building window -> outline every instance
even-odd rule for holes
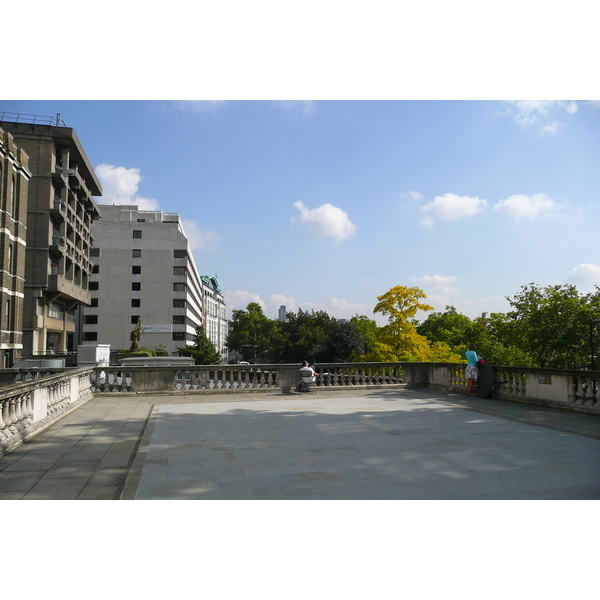
[[[141,258],[142,250],[140,249],[133,249],[132,252],[132,257],[135,258]]]
[[[139,265],[133,265],[132,268],[132,274],[141,274],[141,266]]]
[[[140,239],[142,238],[142,231],[140,230],[133,230],[133,238]]]
[[[98,324],[98,315],[87,315],[86,314],[84,323],[87,325],[94,325]]]
[[[174,250],[174,257],[175,259],[179,259],[183,258],[184,260],[187,256],[187,254],[186,250]]]
[[[95,274],[99,273],[99,265],[95,264],[92,267],[92,273]]]
[[[136,325],[139,319],[140,319],[139,315],[132,315],[131,318],[131,324],[132,324]]]
[[[99,257],[100,255],[100,248],[91,248],[90,251],[90,257]]]
[[[99,288],[99,282],[95,281],[91,281],[90,283],[89,281],[89,290],[92,291],[97,291]]]
[[[97,332],[84,332],[83,336],[83,340],[86,341],[97,341]]]
[[[133,307],[137,308],[141,307],[141,300],[139,299],[132,299],[131,302],[131,307]]]
[[[172,334],[172,338],[174,341],[178,341],[185,340],[185,332],[173,332]]]
[[[63,319],[63,311],[64,311],[63,307],[53,302],[48,305],[48,309],[47,313],[49,318],[59,319]]]
[[[186,291],[186,284],[184,283],[173,283],[173,290],[176,291]]]
[[[92,298],[91,301],[91,307],[98,307],[98,298]]]
[[[187,269],[184,267],[173,267],[173,271],[175,276],[185,276],[186,274]]]
[[[142,223],[146,221],[147,220],[143,219],[138,218],[137,221],[138,223]]]
[[[185,324],[185,320],[186,320],[184,315],[173,315],[173,324]]]
[[[132,282],[131,287],[132,291],[140,291],[141,289],[141,282]]]
[[[181,299],[173,299],[173,308],[186,308],[186,301]]]

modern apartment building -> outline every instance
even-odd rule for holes
[[[29,156],[30,179],[27,202],[27,223],[23,320],[23,358],[54,352],[58,353],[76,350],[75,317],[77,305],[88,305],[92,299],[87,287],[92,268],[90,253],[93,242],[91,231],[92,222],[99,218],[99,211],[93,197],[102,195],[101,186],[74,130],[58,120],[52,124],[0,121],[0,127],[13,136],[14,143]]]
[[[178,348],[193,343],[196,326],[202,325],[207,333],[212,330],[213,319],[218,319],[219,312],[208,299],[218,304],[218,300],[205,293],[204,285],[196,267],[189,243],[178,214],[139,210],[138,205],[102,205],[102,220],[94,223],[92,229],[95,240],[93,255],[94,266],[90,284],[92,304],[83,310],[82,343],[110,344],[113,350],[128,349],[131,344],[130,335],[139,318],[145,329],[139,345],[152,350],[164,345],[170,355],[178,355]],[[219,351],[219,337],[211,337]],[[210,294],[218,295],[214,288]]]
[[[22,148],[16,147],[12,135],[0,128],[0,259],[2,266],[0,273],[0,368],[8,368],[22,357],[23,342],[22,337],[22,325],[24,290],[27,206],[28,183],[31,177],[28,165],[29,158]]]

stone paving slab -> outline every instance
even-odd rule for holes
[[[209,395],[96,397],[0,459],[0,500],[141,499],[367,499],[568,499],[595,499],[599,498],[600,447],[600,421],[599,417],[508,402],[484,401],[459,394],[426,389],[370,390],[346,390],[284,395],[278,392]]]
[[[600,432],[600,422],[595,418],[595,429],[585,420],[584,435],[561,431],[559,414],[547,428],[536,412],[535,424],[524,422],[512,411],[501,410],[504,416],[492,415],[483,404],[467,406],[447,403],[448,396],[427,390],[380,397],[373,395],[329,398],[325,401],[304,397],[230,403],[176,404],[158,407],[134,499],[503,499],[600,498],[600,439],[584,436]],[[577,426],[568,418],[570,431]]]

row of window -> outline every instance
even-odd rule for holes
[[[186,300],[180,299],[173,299],[173,308],[188,308]],[[99,298],[92,298],[90,307],[99,307]],[[138,290],[142,288],[133,287],[137,285],[142,285],[138,282],[132,282],[132,290]],[[192,312],[198,316],[195,311]]]
[[[176,276],[185,276],[187,272],[186,267],[173,267],[173,274]],[[139,265],[132,265],[132,274],[141,274],[142,267]],[[100,265],[96,264],[92,268],[92,273],[96,274],[100,273]]]
[[[189,324],[193,323],[183,315],[172,315],[172,323],[178,325],[185,325],[189,320]],[[99,322],[99,315],[85,315],[84,320],[84,325],[97,325]],[[137,324],[138,320],[141,317],[138,315],[131,315],[131,324]]]
[[[185,292],[187,289],[187,284],[183,283],[173,283],[173,291],[177,292],[181,291]],[[93,282],[89,282],[88,289],[91,291],[99,291],[99,282],[95,281],[91,281]],[[132,282],[132,290],[141,290],[141,282]],[[134,284],[138,284],[140,287],[134,287]]]
[[[186,334],[185,332],[172,332],[172,341],[185,341],[186,339],[193,342],[194,336],[190,334]],[[90,331],[83,333],[83,341],[90,342],[98,342],[98,332]]]
[[[187,250],[173,250],[173,259],[183,259],[187,258]],[[100,257],[101,248],[95,247],[90,249],[90,257]],[[132,258],[141,258],[142,254],[142,249],[132,249]],[[134,237],[141,237],[141,230],[139,236],[136,236],[134,230]]]

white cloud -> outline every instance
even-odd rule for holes
[[[573,101],[518,100],[520,101],[510,101],[515,110],[509,111],[509,115],[523,128],[538,127],[538,132],[542,134],[554,134],[565,124],[556,120],[551,122],[547,122],[554,115],[558,113],[565,113],[570,116],[578,111],[578,104]]]
[[[556,133],[560,127],[564,126],[564,123],[563,123],[559,121],[553,121],[553,122],[546,125],[540,128],[539,131],[541,134],[545,134],[552,135]]]
[[[269,297],[269,306],[271,310],[275,312],[276,315],[278,315],[278,310],[280,306],[285,306],[288,313],[289,311],[295,311],[295,299],[292,297],[287,297],[283,295],[279,294],[271,294]]]
[[[207,250],[212,251],[217,249],[221,237],[210,231],[204,229],[198,225],[196,221],[190,220],[182,219],[182,224],[192,250]]]
[[[325,236],[330,236],[340,242],[353,236],[356,231],[356,225],[351,222],[346,212],[339,208],[327,203],[313,209],[306,207],[303,202],[298,201],[293,204],[300,213],[300,219],[310,235]],[[291,221],[296,221],[293,217]]]
[[[428,287],[429,288],[434,290],[434,292],[441,294],[455,294],[460,291],[453,286],[458,282],[458,278],[455,276],[425,275],[417,278],[411,278],[412,282],[418,283]]]
[[[356,314],[360,313],[365,311],[365,306],[360,304],[353,304],[346,301],[345,299],[331,298],[329,302],[330,307],[334,314],[335,318],[350,318]]]
[[[530,195],[522,194],[509,196],[508,198],[499,201],[494,207],[495,211],[502,212],[506,214],[515,221],[519,221],[526,218],[532,220],[542,216],[550,216],[556,213],[561,206],[543,193]]]
[[[582,288],[583,292],[591,292],[596,285],[600,286],[600,266],[586,263],[582,263],[570,272],[568,282]]]
[[[258,295],[245,291],[225,291],[224,294],[226,305],[229,312],[236,310],[245,310],[248,304],[252,302],[257,303],[265,310],[265,303]]]
[[[119,166],[104,164],[100,164],[94,169],[100,181],[103,189],[103,194],[99,201],[104,204],[137,204],[140,210],[145,210],[154,211],[159,210],[159,204],[156,199],[137,196],[139,184],[141,180],[140,169],[134,168],[129,169]]]
[[[442,196],[438,196],[432,201],[421,208],[421,212],[426,214],[420,221],[421,224],[428,226],[432,225],[435,218],[451,221],[466,217],[471,217],[485,210],[488,204],[486,200],[477,197],[461,196],[451,193],[447,193]]]
[[[289,100],[285,101],[274,101],[274,104],[279,106],[286,110],[293,111],[297,110],[301,110],[305,114],[309,114],[313,112],[314,108],[314,101],[310,100],[296,100],[292,101]]]
[[[401,192],[402,199],[413,203],[417,202],[421,202],[425,200],[425,196],[421,192],[413,191],[407,192]]]

